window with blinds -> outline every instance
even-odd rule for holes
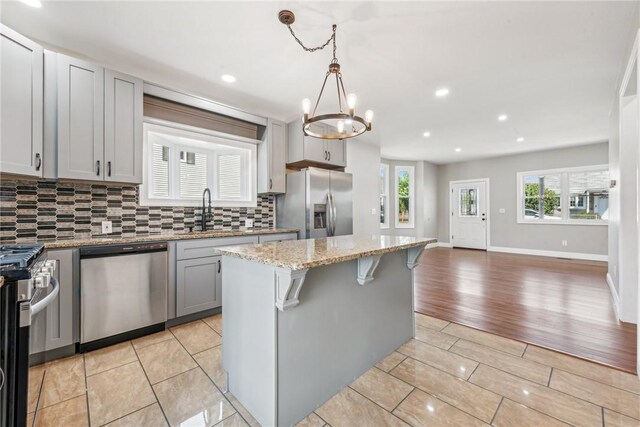
[[[199,206],[202,202],[203,191],[207,188],[211,190],[212,204],[219,206],[249,207],[256,206],[257,198],[255,191],[256,169],[256,147],[254,143],[244,141],[237,137],[226,138],[210,134],[205,130],[201,133],[181,128],[156,124],[144,123],[145,163],[145,178],[140,192],[142,205]]]

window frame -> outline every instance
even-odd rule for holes
[[[386,210],[385,215],[385,221],[382,223],[380,223],[380,229],[389,229],[390,226],[389,221],[390,214],[392,209],[390,201],[390,180],[389,178],[390,168],[389,164],[381,163],[380,165],[380,169],[384,169],[384,187],[385,193],[380,195],[380,197],[385,197],[386,202],[385,206]]]
[[[411,165],[394,165],[394,214],[395,228],[411,229],[415,228],[415,167]],[[406,224],[399,223],[399,201],[398,186],[399,182],[398,178],[399,172],[407,172],[409,176],[409,184],[408,188],[409,192],[409,222]]]
[[[179,179],[179,171],[173,166],[169,165],[169,197],[157,197],[151,195],[152,185],[151,175],[153,160],[150,151],[148,133],[155,131],[169,135],[197,140],[198,144],[192,147],[177,143],[171,144],[169,158],[173,159],[176,151],[201,150],[207,152],[207,185],[211,192],[211,206],[216,207],[257,207],[257,145],[260,141],[233,135],[167,121],[145,117],[143,124],[143,182],[139,188],[139,206],[164,206],[187,207],[202,206],[202,197],[192,199],[171,197],[173,192],[177,191],[175,186]],[[248,154],[242,156],[242,166],[249,174],[243,173],[242,188],[244,198],[240,200],[222,200],[218,198],[217,167],[217,158],[220,153],[226,154],[231,151],[216,149],[206,146],[211,143],[239,149],[248,150]]]
[[[603,219],[596,220],[574,219],[570,219],[570,210],[571,202],[569,177],[571,173],[580,172],[594,172],[606,170],[609,173],[609,165],[604,164],[595,165],[527,171],[517,173],[517,198],[516,202],[517,206],[517,223],[522,224],[566,225],[583,225],[604,226],[608,226],[608,219]],[[561,183],[560,206],[562,217],[559,219],[527,219],[524,213],[525,209],[524,198],[524,177],[531,175],[553,175],[551,174],[560,175]]]

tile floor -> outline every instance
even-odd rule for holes
[[[321,406],[298,425],[305,426],[511,426],[574,426],[640,427],[640,383],[636,376],[578,359],[416,313],[416,338],[406,343]],[[82,355],[78,355],[31,368],[29,396],[29,426],[145,426],[237,426],[258,425],[252,417],[226,389],[226,376],[221,367],[222,317],[218,315],[145,337]]]

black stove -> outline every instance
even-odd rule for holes
[[[30,328],[32,316],[42,310],[57,297],[59,290],[58,283],[54,276],[55,262],[47,260],[47,254],[42,244],[0,245],[0,427],[26,427],[27,409]]]
[[[0,275],[4,276],[5,280],[19,280],[31,278],[34,273],[33,267],[37,265],[39,259],[44,252],[44,245],[35,243],[33,244],[26,244],[4,245],[0,246]]]

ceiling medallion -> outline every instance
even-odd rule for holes
[[[286,10],[279,11],[278,18],[281,23],[285,24],[296,41],[306,52],[313,52],[324,49],[332,42],[333,52],[333,57],[327,71],[318,97],[312,112],[311,109],[311,102],[308,98],[303,100],[303,131],[305,135],[322,139],[345,139],[354,137],[371,130],[371,125],[373,117],[373,111],[367,110],[364,118],[355,115],[356,95],[352,93],[347,94],[344,88],[340,66],[336,57],[336,32],[337,26],[333,24],[331,37],[323,45],[311,48],[306,47],[295,34],[291,26],[295,21],[295,16],[293,12]],[[338,112],[334,113],[316,115],[316,111],[321,100],[328,78],[335,74],[338,104]],[[323,133],[312,130],[312,123],[324,123],[326,129]]]

